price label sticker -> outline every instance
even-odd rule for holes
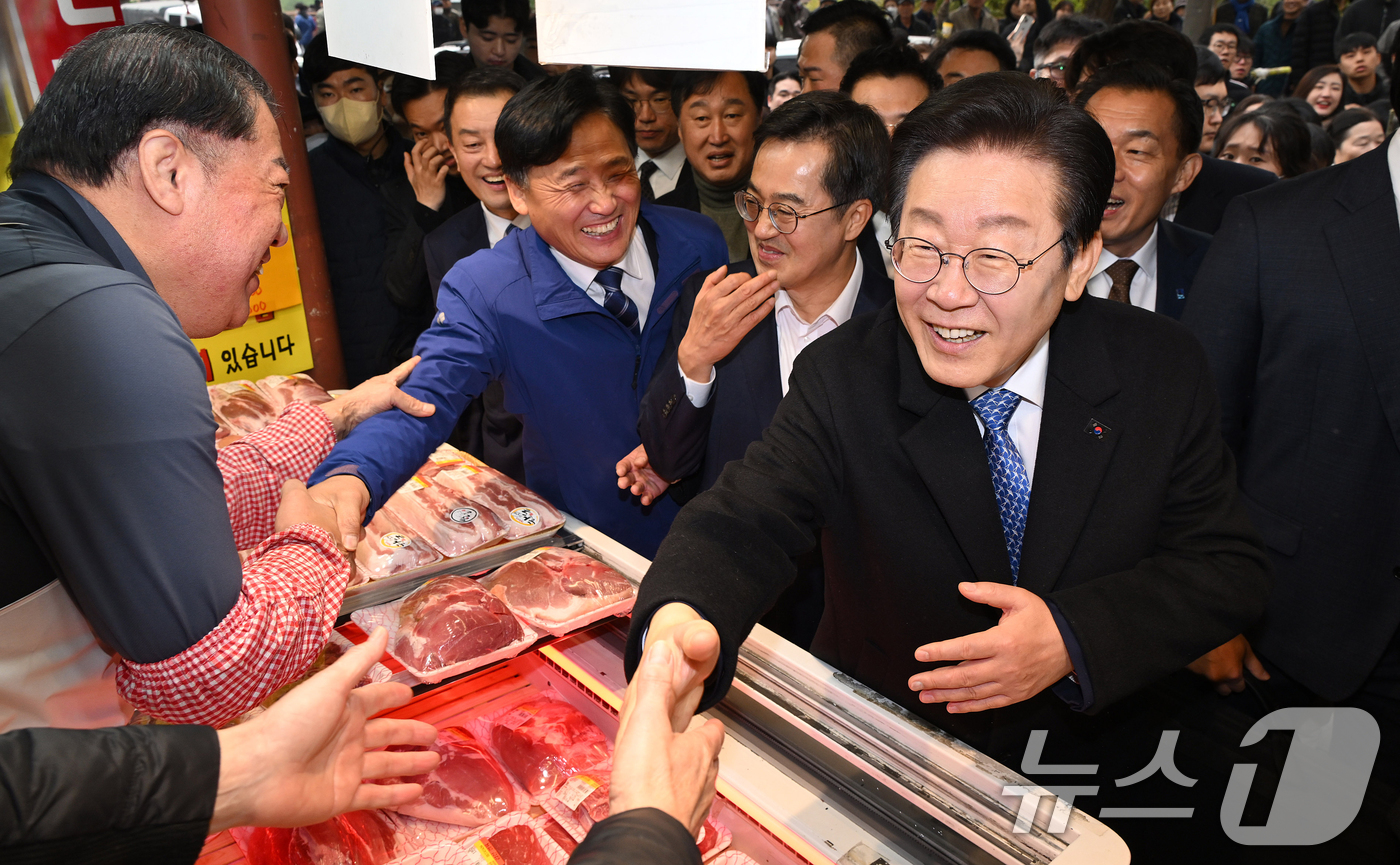
[[[426,488],[428,484],[417,476],[413,476],[398,489],[396,493],[407,494]]]
[[[591,793],[601,787],[601,782],[587,775],[576,775],[563,785],[555,794],[555,798],[563,804],[570,810],[576,810]]]
[[[497,724],[510,730],[515,730],[533,717],[534,712],[524,708],[518,707],[504,714],[497,720]]]

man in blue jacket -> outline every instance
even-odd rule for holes
[[[374,513],[446,437],[465,405],[495,379],[503,384],[506,408],[524,418],[524,461],[527,484],[561,507],[642,554],[653,555],[678,508],[669,498],[646,507],[616,486],[615,459],[639,445],[636,422],[642,398],[669,336],[672,312],[686,276],[727,263],[726,242],[711,220],[684,210],[643,204],[634,163],[633,116],[618,93],[581,70],[531,83],[505,106],[496,125],[496,143],[513,209],[530,217],[533,225],[458,263],[442,280],[434,323],[420,338],[416,350],[424,358],[403,390],[440,407],[429,424],[399,412],[365,424],[336,448],[312,477],[316,497],[335,506],[349,543],[364,518]]]

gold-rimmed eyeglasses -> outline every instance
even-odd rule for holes
[[[961,259],[964,274],[969,284],[981,294],[998,295],[1008,292],[1018,283],[1021,272],[1062,243],[1065,239],[1063,235],[1041,253],[1023,262],[1003,250],[991,248],[979,248],[962,255],[942,251],[928,241],[913,236],[886,240],[886,247],[891,251],[892,263],[900,275],[911,282],[920,284],[930,282],[938,276],[947,258]]]

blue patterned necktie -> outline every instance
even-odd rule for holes
[[[632,331],[634,335],[640,335],[639,317],[636,305],[621,289],[621,284],[624,273],[620,268],[610,267],[598,273],[594,282],[603,288],[605,293],[604,308]]]
[[[1014,585],[1018,580],[1023,536],[1028,509],[1030,485],[1022,459],[1008,432],[1008,423],[1021,399],[1017,394],[1002,388],[985,391],[970,403],[981,419],[985,428],[984,441],[1010,562]]]
[[[504,237],[508,237],[512,234],[516,232],[521,230],[519,226],[512,222],[507,225],[505,232]]]

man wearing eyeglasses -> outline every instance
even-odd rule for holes
[[[880,119],[870,108],[829,90],[796,97],[764,121],[754,136],[758,149],[746,188],[733,197],[747,232],[750,256],[741,262],[690,278],[677,305],[668,350],[642,404],[638,425],[643,446],[619,464],[620,486],[633,488],[645,501],[659,494],[661,479],[680,480],[670,495],[682,503],[712,485],[726,463],[741,458],[750,443],[760,438],[786,391],[795,358],[815,341],[857,315],[879,309],[893,297],[892,285],[878,256],[867,260],[858,247],[881,195],[889,147]],[[822,609],[819,557],[804,563],[803,578],[776,605],[764,623],[801,645],[809,643]],[[650,462],[650,486],[636,477],[644,459]]]
[[[651,202],[681,186],[693,186],[694,181],[678,131],[678,120],[671,103],[671,91],[676,72],[667,70],[609,67],[609,78],[634,110],[637,143],[636,164],[640,176],[643,199]]]
[[[1076,15],[1066,18],[1058,18],[1046,25],[1037,37],[1033,47],[1034,66],[1031,72],[1032,77],[1050,80],[1062,89],[1066,87],[1065,72],[1070,58],[1084,38],[1105,28],[1102,20]]]
[[[989,73],[940,91],[909,115],[895,135],[889,198],[895,230],[895,303],[845,324],[797,357],[786,394],[764,436],[680,512],[641,587],[627,647],[627,670],[634,670],[644,644],[670,641],[680,708],[672,722],[684,730],[689,710],[709,708],[728,691],[741,644],[763,611],[794,580],[799,557],[821,550],[826,603],[811,651],[828,663],[992,757],[1032,775],[1044,773],[1026,751],[1032,730],[1048,731],[1046,762],[1099,764],[1098,778],[1123,777],[1149,762],[1165,729],[1180,730],[1177,766],[1196,779],[1183,754],[1194,734],[1162,716],[1157,682],[1234,635],[1229,625],[1260,617],[1269,581],[1264,552],[1242,506],[1203,350],[1167,317],[1083,294],[1101,249],[1099,225],[1116,173],[1113,149],[1101,127],[1050,87],[1018,73]],[[1130,795],[1098,779],[1095,804]],[[1168,782],[1153,805],[1180,804],[1184,794]]]

